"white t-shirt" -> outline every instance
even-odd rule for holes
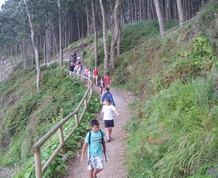
[[[112,105],[108,105],[110,106],[106,105],[103,105],[102,112],[104,113],[103,120],[113,120],[113,112],[117,109]]]

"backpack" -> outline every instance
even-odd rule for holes
[[[89,132],[88,144],[90,145],[91,141],[91,129]],[[102,133],[101,129],[99,129],[102,136],[102,144],[103,142],[103,131]]]
[[[91,140],[91,129],[89,132],[88,143],[88,147],[89,145],[90,146]],[[102,145],[104,148],[103,142],[104,144],[103,131],[102,133],[101,129],[99,129],[101,133],[102,137]],[[104,151],[105,158],[105,162],[107,162],[107,160],[106,153]],[[89,159],[90,159],[90,158],[89,157]],[[90,147],[89,147],[89,148],[90,148]]]

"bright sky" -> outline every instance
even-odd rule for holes
[[[4,5],[5,0],[0,0],[0,7],[1,7],[3,3]]]

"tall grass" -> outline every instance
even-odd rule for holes
[[[162,91],[156,96],[152,97],[150,101],[145,103],[142,107],[143,113],[141,119],[136,117],[132,120],[138,120],[137,131],[129,129],[128,140],[128,165],[130,177],[184,177],[196,175],[209,175],[209,171],[216,169],[218,141],[217,143],[218,130],[217,128],[218,120],[216,119],[218,116],[217,97],[214,93],[212,81],[205,79],[197,79],[191,81],[186,84],[180,81],[176,82],[169,88]],[[135,121],[131,121],[127,128],[131,128]]]
[[[142,46],[133,53],[119,58],[116,64],[117,69],[113,78],[113,83],[125,85],[128,90],[130,90],[140,97],[132,106],[132,120],[127,124],[128,144],[128,157],[126,161],[129,172],[129,177],[149,178],[170,177],[190,177],[194,178],[207,177],[217,177],[218,173],[217,162],[218,144],[217,140],[218,96],[214,86],[218,80],[217,75],[218,71],[217,44],[217,19],[216,15],[218,11],[217,2],[209,4],[200,14],[197,21],[182,28],[161,39],[154,39],[149,43]]]
[[[35,69],[31,68],[20,71],[16,71],[12,77],[0,85],[0,92],[1,116],[0,122],[1,128],[0,139],[4,142],[8,140],[6,144],[2,145],[1,144],[0,165],[16,165],[24,162],[32,155],[31,150],[31,145],[35,142],[59,121],[73,111],[82,98],[86,88],[76,80],[71,79],[64,70],[66,66],[62,68],[55,64],[47,68],[42,67],[41,89],[40,93],[36,93],[35,82]]]

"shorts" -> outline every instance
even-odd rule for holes
[[[104,168],[104,164],[102,156],[91,156],[89,159],[88,164],[88,168],[86,169],[90,170],[99,169],[103,169]]]
[[[93,78],[98,78],[98,76],[93,76]]]
[[[104,122],[105,128],[112,127],[114,127],[114,120],[104,120]]]

